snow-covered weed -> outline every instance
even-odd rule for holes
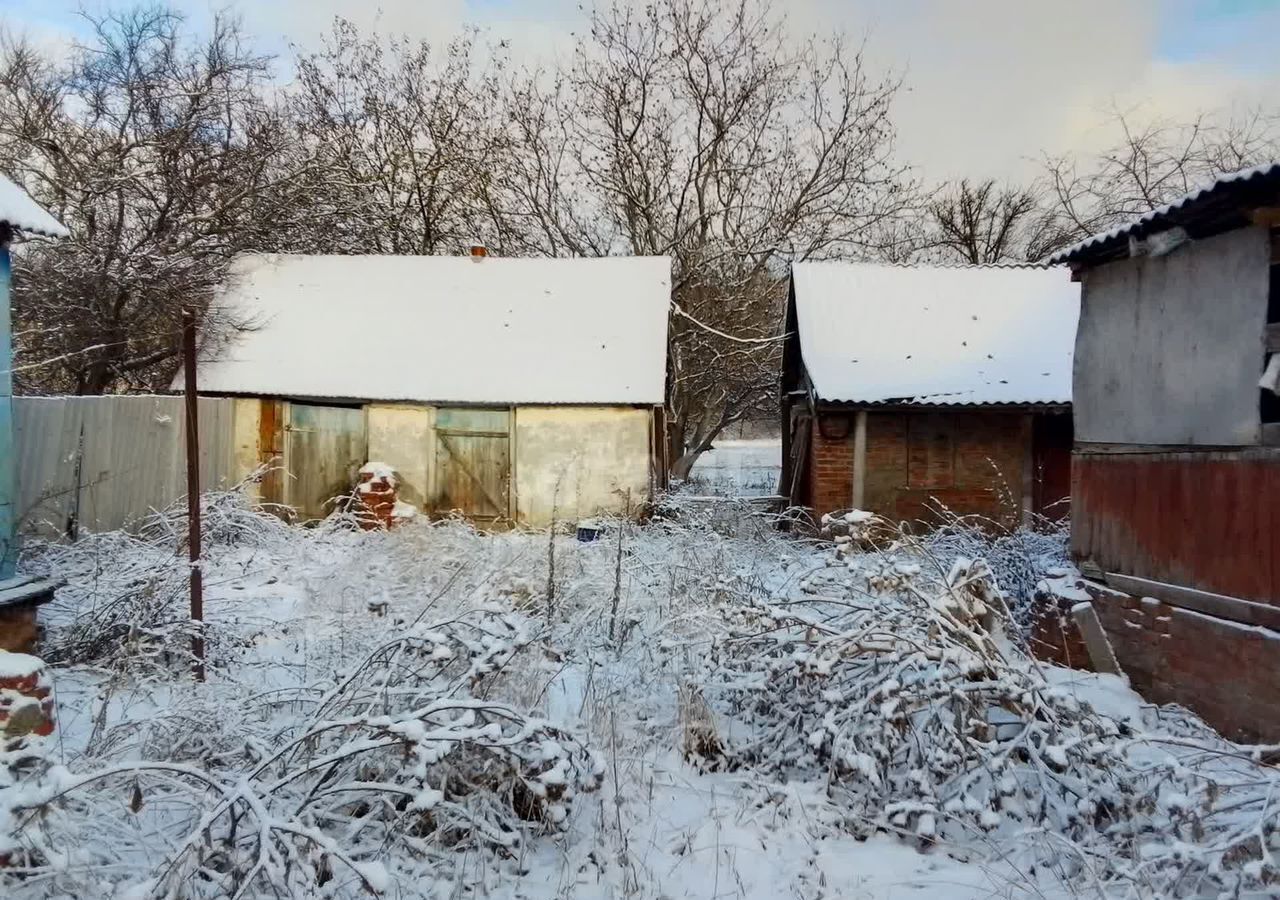
[[[882,830],[909,836],[923,845],[995,846],[1025,867],[1057,872],[1067,883],[1083,878],[1123,896],[1177,896],[1189,887],[1236,895],[1280,885],[1280,773],[1215,735],[1154,734],[1126,717],[1105,715],[1047,677],[1043,668],[989,626],[1008,615],[997,576],[985,560],[938,555],[956,536],[918,540],[905,533],[876,553],[850,553],[838,544],[823,568],[802,583],[803,597],[754,598],[735,609],[735,630],[708,655],[703,679],[709,696],[719,697],[742,737],[725,747],[732,761],[782,779],[822,777],[848,812],[851,828],[864,836]],[[963,547],[983,546],[984,538],[969,537]]]
[[[57,766],[5,797],[13,821],[44,825],[19,831],[15,860],[3,873],[13,886],[60,895],[108,896],[128,888],[128,896],[195,897],[306,895],[331,882],[329,894],[384,890],[389,878],[411,877],[422,864],[444,875],[469,847],[515,856],[529,836],[562,827],[577,794],[598,788],[603,764],[580,740],[549,723],[487,696],[489,684],[531,641],[525,622],[518,615],[492,610],[398,629],[331,684],[305,684],[251,696],[224,685],[212,691],[213,707],[191,702],[110,730],[88,766],[74,775]]]
[[[27,564],[68,577],[46,622],[62,702],[57,751],[3,794],[23,860],[0,874],[0,891],[20,896],[364,896],[381,891],[409,897],[829,896],[825,877],[854,878],[860,848],[892,839],[983,867],[976,880],[1009,896],[1263,894],[1275,887],[1277,771],[1182,713],[1146,714],[1118,680],[1039,666],[1002,633],[1025,571],[1047,570],[1059,557],[1060,537],[982,532],[961,522],[922,538],[867,519],[822,545],[779,532],[776,519],[749,503],[673,496],[645,524],[602,519],[597,542],[539,532],[486,533],[456,519],[365,533],[339,515],[312,528],[289,528],[229,497],[207,499],[206,632],[212,651],[207,685],[189,680],[182,516],[160,516],[135,535],[113,534],[38,548]],[[1104,687],[1130,698],[1108,707]]]

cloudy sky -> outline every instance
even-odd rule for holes
[[[1065,3],[1042,0],[776,0],[787,7],[787,23],[795,33],[843,31],[867,42],[867,56],[875,66],[902,73],[906,84],[897,108],[901,153],[928,179],[960,175],[1017,177],[1028,172],[1040,154],[1097,149],[1109,139],[1109,110],[1123,109],[1141,117],[1187,117],[1203,109],[1243,109],[1266,103],[1280,112],[1280,53],[1275,52],[1275,35],[1280,34],[1280,0],[1075,0]],[[212,9],[235,8],[264,48],[288,59],[290,45],[313,46],[334,15],[343,15],[367,26],[434,39],[445,38],[468,22],[479,26],[495,39],[508,39],[517,62],[569,52],[585,17],[575,0],[227,0],[172,0],[197,22],[206,21]],[[0,19],[8,27],[54,43],[75,39],[78,8],[101,9],[93,0],[0,0]]]

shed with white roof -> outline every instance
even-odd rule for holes
[[[456,512],[482,522],[538,524],[640,507],[664,476],[662,429],[671,269],[668,258],[524,259],[488,257],[478,248],[472,257],[250,255],[237,260],[215,312],[246,326],[223,344],[202,347],[198,373],[200,394],[240,397],[236,434],[244,468],[276,460],[287,474],[264,481],[264,498],[295,508],[304,519],[324,515],[366,462],[384,463],[398,474],[400,499],[433,514]]]
[[[1049,261],[1069,265],[1083,288],[1074,382],[1075,435],[1071,551],[1083,574],[1108,588],[1095,593],[1094,605],[1131,684],[1153,702],[1186,704],[1233,740],[1280,741],[1280,413],[1280,160],[1221,175],[1185,195],[1054,254]],[[1140,608],[1148,618],[1132,621],[1131,609]]]
[[[1072,358],[1080,294],[1067,269],[1030,266],[919,266],[824,262],[793,265],[783,372],[784,494],[819,515],[846,508],[866,509],[899,521],[934,520],[942,509],[1009,523],[1035,515],[1063,516],[1070,478]]]

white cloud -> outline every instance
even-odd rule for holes
[[[930,179],[964,175],[1020,178],[1030,173],[1042,153],[1098,149],[1115,135],[1106,125],[1111,109],[1138,109],[1140,115],[1186,118],[1199,111],[1234,104],[1274,103],[1280,92],[1280,57],[1268,49],[1280,11],[1258,13],[1256,22],[1237,23],[1195,20],[1192,0],[1077,0],[1069,4],[1014,0],[776,0],[793,32],[827,34],[840,30],[855,38],[867,37],[867,56],[874,66],[903,72],[906,82],[896,110],[902,155]],[[570,52],[587,19],[575,0],[230,0],[251,31],[270,48],[314,47],[336,14],[351,18],[362,26],[442,42],[470,23],[483,27],[493,39],[509,41],[511,55],[517,63],[533,63]],[[1178,23],[1183,39],[1198,39],[1204,52],[1178,61],[1160,58],[1160,40],[1170,22]],[[180,0],[190,12],[204,16],[222,0]]]

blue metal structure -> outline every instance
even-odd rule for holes
[[[4,600],[8,581],[13,579],[18,556],[15,463],[14,457],[12,387],[13,362],[10,299],[11,266],[10,245],[17,232],[27,232],[54,237],[66,237],[68,233],[66,229],[36,204],[14,183],[0,174],[0,601]]]
[[[9,247],[12,230],[7,223],[0,222],[0,368],[4,369],[0,377],[0,583],[13,577],[17,559],[16,518],[16,487],[14,467],[12,398],[12,343],[9,295],[11,266]]]

